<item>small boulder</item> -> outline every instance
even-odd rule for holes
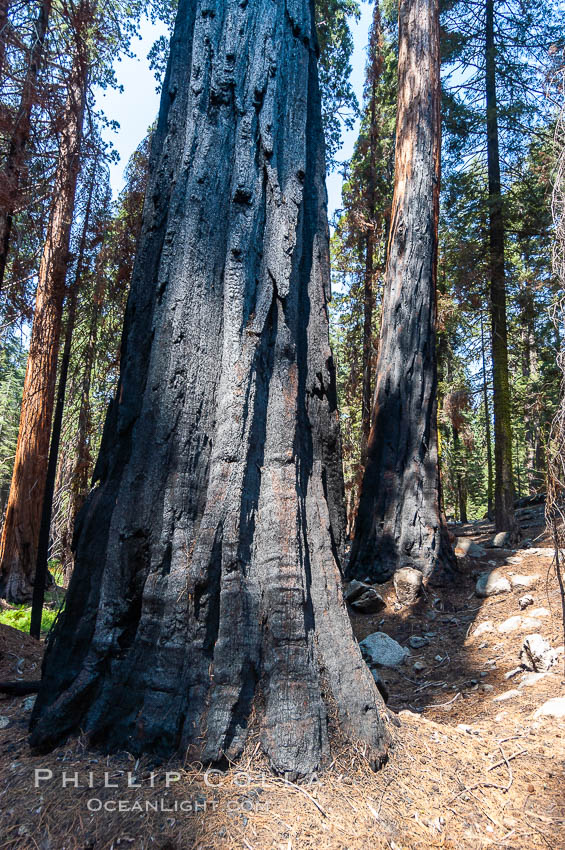
[[[488,620],[478,625],[472,635],[474,637],[479,637],[484,634],[492,632],[494,629],[494,625],[492,621]]]
[[[356,611],[367,614],[376,613],[386,607],[386,603],[380,594],[374,588],[369,586],[364,592],[350,603],[351,607]]]
[[[520,630],[525,631],[539,629],[542,625],[541,621],[534,618],[520,615],[514,615],[501,623],[498,627],[498,632],[504,634]]]
[[[352,602],[364,593],[371,585],[361,581],[354,579],[344,586],[343,594],[346,601],[350,603]]]
[[[540,578],[538,574],[531,575],[512,575],[510,581],[512,589],[529,589],[535,586]]]
[[[530,616],[537,618],[542,618],[551,617],[551,613],[549,609],[541,607],[534,609],[530,612]]]
[[[413,666],[413,670],[417,673],[421,672],[426,669],[426,664],[420,661],[416,661]]]
[[[493,698],[493,701],[499,702],[514,698],[517,696],[520,696],[520,691],[516,689],[513,689],[502,693]]]
[[[505,593],[512,591],[510,583],[506,577],[495,572],[484,572],[478,578],[475,591],[476,595],[480,597],[488,597]]]
[[[9,726],[10,722],[10,717],[4,715],[0,715],[0,729],[3,729]]]
[[[529,606],[534,605],[534,599],[529,593],[519,599],[519,606],[521,610],[525,610]]]
[[[421,590],[423,577],[420,571],[410,567],[403,567],[394,574],[393,580],[397,598],[400,603],[405,604],[413,604],[417,599]]]
[[[383,609],[386,605],[382,597],[372,585],[366,582],[353,580],[345,585],[343,593],[346,601],[357,611],[363,613],[375,613]]]
[[[485,620],[484,622],[479,624],[473,633],[473,637],[481,637],[481,635],[486,635],[494,631],[494,623],[490,620]]]
[[[565,717],[565,697],[556,697],[558,698],[553,698],[547,701],[539,708],[534,713],[534,720],[542,716],[547,716],[560,719]]]
[[[368,664],[377,666],[393,668],[402,665],[410,655],[409,650],[401,645],[387,634],[383,632],[376,632],[369,635],[359,644],[363,655]]]
[[[457,538],[455,552],[457,556],[461,557],[480,558],[486,555],[486,550],[481,546],[468,538]]]
[[[525,639],[520,654],[520,660],[523,665],[531,671],[538,672],[544,672],[550,669],[558,660],[558,654],[542,636],[538,634],[530,634]]]
[[[418,649],[423,647],[429,644],[429,640],[427,638],[420,636],[414,635],[410,637],[408,642],[410,647],[414,649]]]
[[[512,678],[522,672],[523,672],[523,668],[521,666],[513,669],[504,674],[505,681]]]
[[[490,548],[505,548],[510,545],[511,540],[510,533],[508,532],[498,532],[494,537],[490,543]]]
[[[521,688],[526,687],[530,687],[535,685],[541,680],[545,679],[550,674],[547,672],[538,673],[536,672],[527,672],[522,675],[519,687]]]

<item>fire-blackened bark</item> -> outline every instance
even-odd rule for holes
[[[440,167],[440,140],[439,25],[437,0],[401,0],[399,8],[399,79],[394,192],[372,424],[368,452],[348,573],[384,581],[398,568],[409,565],[421,570],[425,577],[440,576],[453,569],[455,561],[440,514],[439,474],[436,421],[437,369],[435,343],[437,243]]]
[[[20,101],[16,114],[6,161],[0,173],[0,183],[2,187],[0,195],[0,291],[3,286],[13,222],[13,217],[19,198],[21,176],[25,161],[25,156],[30,134],[32,109],[36,101],[36,85],[41,65],[53,0],[42,0],[34,32],[34,40],[30,50],[29,62],[22,89]],[[3,3],[6,10],[6,26],[8,3]],[[0,26],[2,23],[2,15],[0,6]]]
[[[384,757],[388,738],[382,701],[354,640],[341,593],[338,560],[344,524],[335,374],[328,339],[327,305],[329,274],[323,143],[312,10],[308,2],[181,0],[152,151],[151,177],[124,331],[120,383],[106,425],[95,475],[98,483],[78,517],[75,565],[64,614],[46,656],[42,687],[32,719],[32,745],[45,749],[80,729],[100,747],[169,754],[176,751],[209,761],[238,756],[253,722],[274,768],[304,774],[324,764],[329,752],[327,701],[334,703],[344,733],[365,743],[369,760],[376,764]]]
[[[504,224],[501,187],[496,82],[496,48],[494,38],[494,0],[486,0],[486,28],[485,51],[486,75],[486,116],[489,228],[490,299],[493,376],[494,448],[495,473],[494,508],[496,530],[510,532],[513,537],[517,537],[518,531],[514,515],[514,490],[512,466],[512,438],[508,365],[504,232]]]
[[[39,274],[33,325],[24,387],[17,447],[9,497],[0,545],[0,595],[12,602],[22,602],[30,599],[36,561],[42,502],[46,478],[64,294],[69,251],[69,243],[78,171],[87,82],[86,48],[79,42],[70,79],[54,185],[53,199]]]

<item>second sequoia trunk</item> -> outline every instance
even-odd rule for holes
[[[367,460],[349,566],[349,575],[383,582],[403,565],[421,569],[425,577],[443,575],[455,568],[455,559],[441,518],[436,420],[437,373],[435,343],[437,242],[439,204],[440,150],[439,14],[437,0],[401,0],[399,8],[399,78],[394,191],[375,393]]]
[[[253,724],[275,769],[300,774],[319,768],[329,756],[330,712],[347,736],[364,742],[368,759],[377,765],[385,755],[388,738],[383,703],[353,637],[341,592],[338,560],[343,538],[343,491],[334,368],[329,347],[327,305],[329,276],[323,142],[312,9],[307,1],[180,2],[152,154],[151,177],[124,332],[119,390],[108,416],[95,475],[98,484],[81,511],[76,532],[76,563],[64,611],[46,656],[42,688],[34,709],[32,744],[44,750],[79,729],[101,748],[169,754],[175,750],[210,762],[238,756]]]

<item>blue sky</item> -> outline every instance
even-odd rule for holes
[[[118,122],[120,126],[118,133],[106,131],[105,136],[112,141],[120,156],[120,162],[111,167],[111,182],[114,196],[122,189],[124,170],[128,160],[157,114],[159,99],[155,89],[155,80],[149,68],[146,56],[155,39],[166,31],[161,25],[153,25],[146,20],[141,27],[141,40],[134,43],[136,58],[123,60],[116,63],[115,68],[118,81],[123,88],[123,92],[111,90],[99,93],[97,98],[99,107],[103,109],[107,117]],[[365,62],[365,52],[372,12],[372,3],[362,1],[360,21],[352,23],[355,50],[352,62],[352,82],[357,96],[361,100]],[[328,179],[329,214],[341,206],[341,174],[333,173]],[[357,132],[356,128],[344,134],[344,143],[338,159],[345,160],[351,156]]]

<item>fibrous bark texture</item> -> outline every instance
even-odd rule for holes
[[[39,273],[33,324],[24,387],[17,446],[9,497],[0,545],[0,596],[19,604],[31,598],[43,499],[46,478],[64,295],[71,226],[73,216],[87,84],[87,63],[82,50],[78,50],[74,60],[68,91],[54,184],[54,192]]]
[[[120,384],[108,416],[95,475],[98,484],[82,509],[76,529],[76,565],[61,622],[46,656],[42,687],[32,719],[32,745],[47,749],[73,731],[84,731],[93,745],[168,755],[175,751],[209,761],[238,757],[253,721],[274,769],[303,774],[322,766],[329,753],[327,700],[335,704],[343,732],[364,743],[373,764],[384,758],[388,736],[382,701],[354,640],[341,593],[338,563],[344,518],[334,367],[328,342],[327,302],[329,278],[323,143],[312,10],[307,2],[181,0],[152,151],[151,177],[124,332]]]
[[[437,0],[401,0],[399,8],[399,83],[395,164],[395,181],[375,393],[367,459],[348,571],[353,576],[383,581],[400,567],[411,566],[437,578],[454,567],[455,560],[441,519],[436,421],[437,368],[435,347],[437,236],[439,201],[440,136],[439,27]]]

